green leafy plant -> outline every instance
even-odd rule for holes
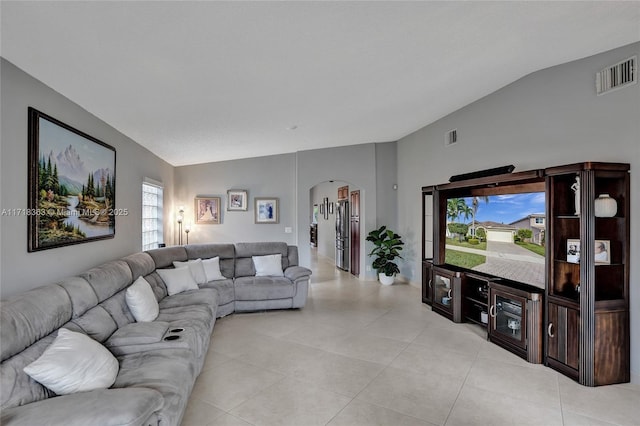
[[[517,230],[516,242],[519,241],[525,242],[529,242],[533,235],[532,230],[523,228]]]
[[[449,223],[448,226],[449,231],[453,234],[456,234],[458,237],[458,241],[462,241],[464,237],[467,233],[469,228],[469,225],[461,223]]]
[[[392,276],[400,272],[399,268],[394,261],[397,258],[402,258],[399,253],[402,249],[404,243],[401,236],[386,228],[386,226],[381,226],[380,228],[369,233],[366,240],[372,242],[375,246],[368,256],[376,256],[371,266],[379,273],[383,273],[388,276]]]

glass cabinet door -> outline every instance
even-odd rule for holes
[[[526,348],[526,299],[497,291],[492,291],[490,314],[491,318],[491,333],[504,339],[506,339],[519,346]]]
[[[433,274],[432,288],[433,294],[433,303],[438,305],[450,311],[452,310],[453,303],[452,290],[452,278],[448,276],[442,275],[434,271]]]

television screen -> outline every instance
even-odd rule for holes
[[[532,192],[458,198],[448,198],[446,208],[446,228],[445,263],[542,288],[545,288],[545,233],[546,225],[544,192]]]

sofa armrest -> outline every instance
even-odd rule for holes
[[[298,266],[292,266],[284,269],[284,276],[294,282],[299,279],[310,276],[312,272],[310,269],[304,267]]]
[[[162,408],[164,403],[162,395],[153,389],[145,388],[122,388],[120,389],[104,389],[54,397],[20,406],[2,410],[0,423],[5,426],[61,425],[72,426],[100,425],[105,426],[147,426],[155,417],[154,413]]]

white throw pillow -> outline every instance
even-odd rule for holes
[[[156,270],[166,285],[168,294],[173,295],[185,291],[199,288],[192,275],[188,267],[181,267],[183,268],[169,269],[160,269]]]
[[[227,279],[222,274],[220,270],[219,257],[215,257],[213,258],[201,260],[205,271],[206,277],[207,282]]]
[[[119,367],[117,359],[101,344],[84,334],[61,328],[52,344],[48,347],[38,359],[23,368],[25,373],[58,395],[64,395],[79,392],[108,388],[115,382]]]
[[[281,254],[274,254],[276,255],[256,256],[252,256],[253,261],[256,272],[256,276],[283,276],[283,273],[281,259]]]
[[[189,267],[191,273],[195,281],[198,285],[206,283],[207,279],[204,267],[202,263],[202,259],[196,259],[185,262],[174,261],[172,265],[176,268],[185,267],[185,266]]]
[[[131,285],[127,288],[125,295],[126,303],[137,322],[149,322],[155,320],[159,313],[159,305],[149,283],[141,276]]]

